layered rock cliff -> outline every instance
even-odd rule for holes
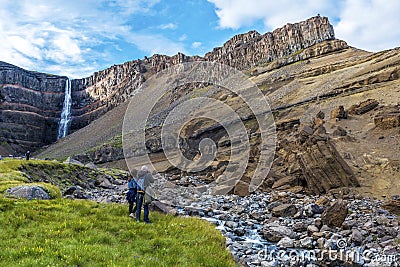
[[[317,16],[302,22],[293,24],[288,24],[283,27],[262,35],[255,31],[251,31],[245,34],[240,34],[235,36],[224,44],[222,47],[214,48],[214,50],[205,55],[206,60],[215,61],[232,66],[238,69],[244,69],[261,64],[270,62],[279,59],[326,40],[331,40],[335,39],[334,31],[332,26],[329,22],[328,18]]]
[[[271,61],[277,62],[268,66],[270,68],[278,67],[311,57],[347,48],[347,44],[339,40],[335,40],[334,31],[327,18],[317,16],[302,22],[293,24],[288,24],[281,28],[263,35],[253,31],[235,36],[221,47],[217,48],[206,54],[204,58],[196,56],[186,56],[180,53],[171,57],[163,55],[154,55],[149,58],[127,62],[95,73],[88,78],[71,80],[72,94],[72,120],[69,131],[70,133],[84,127],[110,110],[129,99],[130,95],[149,77],[155,73],[176,64],[199,60],[215,61],[241,69],[247,69],[259,66],[264,67]],[[0,141],[14,144],[22,152],[28,149],[34,149],[50,143],[56,141],[56,134],[64,96],[64,88],[67,77],[63,77],[27,71],[5,63],[0,65],[0,103],[1,123]],[[317,45],[325,42],[325,45]]]
[[[19,152],[30,149],[36,149],[44,145],[54,142],[57,136],[58,123],[63,104],[64,98],[65,85],[67,77],[58,76],[28,71],[0,61],[0,141]]]

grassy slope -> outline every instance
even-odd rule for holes
[[[154,224],[149,225],[137,223],[127,216],[127,207],[119,204],[101,204],[89,201],[56,198],[49,201],[14,199],[8,198],[4,195],[4,191],[11,186],[27,183],[27,178],[20,170],[23,165],[29,163],[19,160],[2,160],[0,164],[0,237],[0,260],[1,266],[237,266],[230,254],[225,248],[225,240],[219,232],[209,223],[198,219],[167,216],[154,212],[149,215]],[[52,184],[41,184],[50,191],[58,192]],[[28,164],[45,166],[46,162],[42,161],[35,161]],[[54,168],[57,163],[47,161],[49,169]]]
[[[225,240],[212,225],[198,219],[173,217],[155,213],[149,214],[153,224],[149,225],[134,222],[131,218],[126,216],[126,207],[115,204],[100,204],[88,201],[76,201],[60,199],[49,201],[18,201],[0,198],[0,219],[2,240],[0,244],[0,261],[3,266],[236,266],[225,246]]]

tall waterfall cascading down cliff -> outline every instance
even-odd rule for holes
[[[66,136],[68,131],[68,126],[70,122],[71,118],[71,106],[72,102],[71,91],[71,81],[69,78],[66,80],[65,91],[65,95],[61,117],[59,124],[57,139],[58,139],[62,138]]]

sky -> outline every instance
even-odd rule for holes
[[[175,55],[178,51],[188,55],[204,55],[215,47],[220,46],[236,34],[256,30],[262,34],[283,26],[287,23],[295,23],[319,14],[327,16],[334,27],[336,37],[345,41],[351,46],[370,51],[378,51],[400,46],[400,1],[394,0],[273,0],[106,0],[0,0],[0,60],[30,70],[68,76],[72,78],[82,78],[113,65],[157,54]]]

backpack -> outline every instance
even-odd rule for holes
[[[145,176],[141,176],[143,177],[139,177],[137,181],[137,191],[143,191],[144,193],[145,189],[145,184],[144,186],[145,180]]]

